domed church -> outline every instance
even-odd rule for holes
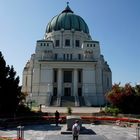
[[[82,17],[75,14],[67,4],[66,8],[59,14],[53,17],[47,25],[44,38],[45,39],[37,40],[36,45],[35,53],[31,55],[30,59],[25,66],[23,71],[23,75],[22,92],[27,94],[26,102],[34,101],[37,105],[54,106],[100,106],[106,104],[105,93],[112,88],[112,72],[100,51],[100,46],[99,42],[92,39],[90,35],[88,26]]]

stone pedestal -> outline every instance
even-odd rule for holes
[[[73,116],[67,116],[66,119],[67,126],[67,130],[72,130],[72,127],[76,120],[80,121],[79,122],[80,128],[82,128],[82,121],[80,116],[75,116],[71,115]]]

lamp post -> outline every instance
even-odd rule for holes
[[[20,140],[24,140],[24,129],[23,131],[24,126],[18,126],[17,129],[17,139]]]
[[[135,140],[140,140],[140,126],[138,124],[138,127],[136,129],[136,135],[137,139]]]

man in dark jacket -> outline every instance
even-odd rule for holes
[[[59,120],[60,114],[56,109],[55,116],[55,121],[57,127],[58,125]]]

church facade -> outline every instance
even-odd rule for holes
[[[27,93],[26,101],[32,100],[38,105],[42,104],[48,106],[98,106],[106,104],[105,95],[106,92],[111,89],[112,85],[112,72],[100,51],[100,46],[99,42],[92,39],[89,33],[89,29],[86,23],[83,18],[75,14],[70,8],[68,4],[67,6],[62,12],[51,19],[46,28],[44,39],[40,40],[37,40],[36,45],[35,53],[31,55],[30,59],[25,66],[23,72],[22,92]]]

